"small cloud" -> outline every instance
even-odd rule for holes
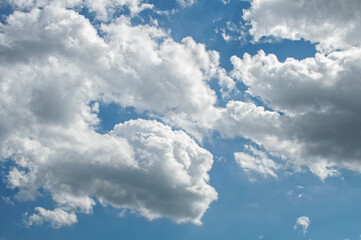
[[[229,4],[231,0],[221,0],[224,5]]]
[[[244,149],[250,153],[236,152],[234,155],[236,162],[240,165],[242,169],[248,173],[251,172],[256,172],[264,176],[265,177],[271,176],[275,178],[279,177],[276,175],[275,171],[277,171],[280,167],[280,166],[272,160],[268,158],[266,153],[256,149],[252,146],[246,145]]]
[[[127,212],[127,209],[122,209],[121,212],[118,213],[118,217],[123,218]]]
[[[307,232],[307,230],[309,226],[311,223],[310,219],[309,218],[305,216],[303,216],[299,217],[296,221],[295,226],[294,224],[294,229],[295,231],[299,229],[303,232],[304,236]]]
[[[13,206],[14,204],[14,203],[11,199],[10,197],[6,197],[2,196],[1,199],[2,197],[3,202],[7,204],[8,205],[9,205]]]
[[[188,7],[193,5],[196,1],[197,0],[177,0],[178,3],[183,7]]]
[[[34,209],[38,212],[35,215],[35,213],[28,217],[27,221],[26,222],[28,226],[35,225],[39,225],[44,223],[45,222],[49,222],[53,228],[59,228],[65,226],[69,226],[75,223],[77,223],[77,217],[74,213],[74,212],[69,213],[64,210],[60,208],[57,208],[52,211],[51,210],[47,210],[41,207],[37,207]],[[27,213],[23,215],[27,218]]]
[[[226,162],[226,158],[222,156],[216,156],[215,159],[217,162]]]

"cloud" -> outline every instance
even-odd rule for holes
[[[59,228],[65,226],[69,226],[77,222],[78,221],[76,215],[72,212],[73,213],[68,213],[63,210],[59,208],[54,209],[53,211],[47,210],[41,207],[36,207],[35,209],[37,213],[38,214],[33,214],[28,218],[27,222],[28,226],[41,224],[45,222],[49,222],[54,228]]]
[[[275,178],[277,178],[277,174],[275,173],[279,168],[278,164],[277,164],[272,160],[268,158],[264,152],[257,150],[253,147],[248,145],[246,145],[246,150],[249,150],[250,154],[249,153],[239,152],[234,153],[234,156],[236,161],[241,167],[241,168],[247,172],[253,171],[258,173],[264,176],[264,177],[271,176]]]
[[[35,209],[40,213],[30,216],[29,222],[38,224],[48,220],[55,227],[60,227],[76,222],[74,217],[77,212],[89,214],[95,204],[94,197],[104,205],[110,205],[116,208],[127,208],[136,210],[145,217],[151,220],[162,217],[166,217],[178,222],[186,222],[190,221],[196,224],[201,224],[200,220],[210,203],[217,198],[217,193],[208,183],[209,177],[207,173],[213,164],[212,154],[201,148],[187,135],[181,131],[172,131],[171,128],[155,121],[143,120],[139,119],[130,121],[123,124],[118,124],[110,134],[102,135],[95,133],[88,132],[77,133],[81,136],[74,136],[70,145],[55,141],[48,143],[43,142],[33,147],[32,152],[27,149],[17,149],[27,154],[22,167],[28,170],[23,173],[28,180],[20,182],[9,177],[19,172],[15,167],[9,172],[8,181],[19,190],[18,198],[35,197],[39,194],[36,190],[40,188],[50,193],[57,205],[59,210],[50,211]],[[23,146],[34,144],[34,140],[22,140]],[[44,157],[45,148],[52,151]],[[39,159],[39,155],[43,155],[43,159]]]
[[[131,16],[135,16],[145,9],[152,9],[153,5],[148,3],[144,3],[143,0],[104,0],[100,1],[94,0],[63,0],[59,1],[51,0],[31,1],[25,0],[9,0],[8,3],[20,10],[27,10],[32,8],[36,8],[45,7],[51,5],[55,5],[60,7],[76,9],[86,7],[90,12],[95,13],[98,20],[108,21],[112,18],[116,11],[125,7],[129,10]]]
[[[98,127],[98,102],[113,102],[123,107],[132,106],[138,111],[144,111],[168,124],[186,129],[195,135],[206,129],[211,129],[220,111],[214,106],[217,97],[206,82],[225,71],[219,67],[218,52],[206,50],[204,45],[196,43],[192,38],[185,38],[180,44],[171,39],[165,31],[154,26],[144,25],[132,26],[128,17],[121,17],[108,24],[104,23],[96,30],[86,18],[76,12],[58,5],[51,5],[40,9],[36,8],[25,12],[16,11],[6,19],[6,23],[0,25],[0,106],[0,154],[2,159],[12,159],[16,165],[7,174],[8,186],[18,190],[17,199],[34,200],[42,194],[37,190],[42,189],[51,195],[57,207],[52,211],[39,207],[28,219],[30,225],[48,222],[56,228],[75,223],[77,213],[91,214],[94,205],[98,202],[118,208],[128,208],[136,211],[148,219],[166,217],[176,222],[192,222],[198,225],[211,202],[217,199],[217,193],[208,183],[208,171],[212,168],[213,158],[208,151],[202,148],[184,131],[173,131],[171,127],[156,121],[135,120],[117,125],[110,133],[100,134],[96,131]],[[98,36],[98,30],[102,32],[102,36]]]
[[[193,5],[197,0],[177,0],[178,3],[183,7],[188,7]]]
[[[218,28],[215,29],[215,32],[221,35],[224,40],[228,43],[232,41],[242,42],[241,43],[241,44],[245,44],[247,42],[249,34],[247,27],[244,25],[239,25],[234,23],[230,21],[227,21],[225,25],[225,26]],[[229,4],[226,2],[224,2],[224,4]]]
[[[266,147],[270,152],[274,151],[289,158],[294,159],[301,165],[305,164],[315,173],[322,178],[336,174],[336,170],[332,170],[332,166],[341,166],[357,171],[361,169],[359,160],[361,156],[357,144],[360,140],[358,121],[361,117],[357,104],[360,100],[359,92],[361,87],[358,77],[361,71],[360,65],[361,59],[361,50],[356,48],[339,52],[334,52],[327,55],[317,53],[315,57],[302,60],[288,59],[281,64],[273,54],[267,55],[262,51],[252,57],[246,53],[242,59],[236,57],[232,57],[234,68],[232,75],[246,84],[250,88],[246,91],[254,96],[259,97],[276,111],[272,112],[259,110],[256,115],[263,115],[264,120],[260,122],[262,131],[258,133],[252,133],[245,129],[243,135]],[[233,115],[238,114],[245,115],[233,109]],[[271,122],[267,116],[274,115]],[[267,139],[273,138],[273,143]],[[242,123],[239,115],[238,122]],[[276,112],[283,112],[282,116]],[[280,144],[286,147],[281,149]]]
[[[259,99],[267,106],[268,110],[251,103],[230,101],[222,112],[217,128],[223,137],[233,138],[239,136],[250,139],[271,153],[294,165],[297,170],[306,165],[315,174],[324,179],[329,176],[335,176],[339,175],[338,168],[345,168],[361,172],[361,153],[359,149],[360,135],[361,130],[358,124],[361,119],[361,115],[357,103],[361,101],[359,93],[361,89],[359,78],[361,71],[360,65],[361,57],[360,39],[352,28],[360,23],[355,16],[359,11],[361,4],[357,1],[350,1],[342,6],[343,11],[339,11],[339,2],[335,1],[290,1],[262,1],[258,0],[251,3],[251,8],[244,12],[244,18],[250,22],[251,26],[250,32],[256,40],[260,40],[262,36],[271,36],[296,40],[302,38],[318,43],[316,57],[300,60],[289,58],[281,63],[274,54],[267,55],[261,50],[253,56],[247,53],[241,58],[234,56],[230,59],[234,67],[231,73],[232,77],[244,83],[248,88],[246,92],[255,98]]]
[[[122,106],[133,106],[139,111],[148,111],[154,113],[168,123],[187,130],[195,135],[199,133],[199,128],[211,129],[219,111],[213,106],[216,102],[216,95],[206,82],[219,75],[224,86],[232,87],[232,81],[219,66],[219,54],[214,51],[207,51],[204,45],[196,43],[191,37],[186,38],[180,43],[174,41],[161,29],[147,25],[131,26],[129,18],[121,17],[109,24],[102,24],[101,28],[104,38],[99,37],[96,30],[87,19],[73,11],[51,6],[42,10],[34,9],[28,13],[16,12],[7,18],[7,24],[1,25],[1,58],[4,83],[10,90],[7,94],[7,101],[3,100],[6,111],[16,122],[23,118],[20,112],[11,108],[12,101],[18,101],[20,86],[29,86],[28,91],[23,95],[24,106],[30,108],[29,115],[34,114],[41,121],[57,119],[58,123],[69,123],[80,113],[90,115],[77,117],[91,121],[97,121],[95,114],[89,114],[88,103],[92,101],[114,102]],[[49,97],[58,98],[51,101],[42,101],[42,98]],[[13,129],[4,123],[4,129]],[[18,125],[29,123],[25,121]],[[9,81],[16,78],[18,81]]]
[[[334,50],[360,46],[361,33],[357,30],[361,28],[361,17],[359,13],[361,9],[361,3],[357,0],[349,0],[342,2],[335,0],[294,0],[290,1],[286,0],[255,0],[251,2],[251,8],[244,11],[243,18],[252,24],[250,31],[256,41],[260,40],[264,36],[269,36],[294,40],[299,40],[302,38],[318,44],[318,49],[327,52]]]
[[[229,4],[231,0],[221,0],[224,5]]]
[[[296,221],[295,226],[294,224],[294,229],[295,231],[300,228],[300,230],[304,233],[302,234],[306,234],[308,228],[311,223],[310,219],[309,218],[305,216],[303,216],[299,217]]]

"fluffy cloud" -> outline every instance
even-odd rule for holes
[[[129,18],[121,17],[108,25],[102,24],[101,29],[105,39],[98,36],[97,32],[87,19],[73,11],[53,6],[42,10],[34,9],[28,13],[16,12],[7,18],[7,24],[1,24],[1,60],[3,69],[4,91],[19,91],[17,92],[8,92],[8,101],[15,101],[22,86],[32,86],[23,97],[24,101],[31,100],[34,106],[26,106],[33,110],[29,114],[51,113],[60,121],[66,121],[77,115],[59,116],[63,113],[89,114],[88,102],[99,99],[106,102],[115,102],[123,106],[133,106],[139,111],[147,111],[155,113],[166,122],[196,133],[198,127],[211,128],[218,111],[214,106],[216,102],[216,94],[208,86],[207,81],[214,77],[220,76],[223,85],[233,88],[232,80],[226,76],[224,70],[219,67],[219,54],[214,51],[207,51],[204,45],[198,44],[191,38],[186,38],[180,43],[174,42],[163,30],[147,25],[131,26]],[[45,94],[59,98],[49,102],[40,101]],[[54,109],[59,108],[59,111],[50,111],[49,105],[58,103],[63,100],[61,105],[50,107]],[[8,106],[7,111],[17,111]],[[70,109],[81,106],[81,110]],[[95,116],[86,116],[88,120]],[[22,117],[15,117],[17,122]],[[40,89],[45,85],[47,89]]]
[[[138,109],[155,112],[167,123],[184,129],[201,139],[200,128],[207,129],[213,128],[214,123],[218,116],[218,111],[214,106],[217,99],[213,90],[208,86],[207,81],[214,77],[221,76],[222,81],[221,85],[232,88],[232,81],[224,75],[224,70],[219,67],[219,54],[214,51],[206,51],[205,46],[197,43],[190,37],[183,39],[181,43],[175,42],[162,31],[155,27],[143,26],[130,27],[129,20],[120,17],[115,23],[101,27],[107,34],[106,38],[111,49],[109,59],[111,66],[119,66],[115,71],[104,71],[104,78],[109,80],[102,83],[106,89],[104,96],[105,100],[109,99],[124,106],[134,106]],[[125,72],[127,81],[119,81],[119,75]]]
[[[361,33],[357,30],[361,28],[361,17],[359,13],[361,10],[361,2],[357,0],[348,0],[344,1],[332,0],[260,0],[252,0],[250,9],[244,11],[244,19],[249,21],[252,26],[250,32],[256,41],[265,36],[270,36],[295,40],[303,38],[319,44],[317,49],[328,52],[337,49],[342,49],[356,46],[360,46]]]
[[[117,125],[112,132],[103,135],[96,132],[98,122],[98,102],[113,102],[123,107],[132,106],[138,111],[147,111],[154,116],[174,126],[179,126],[196,134],[200,129],[212,129],[212,117],[216,118],[218,110],[214,107],[216,96],[206,83],[210,79],[225,72],[218,67],[219,59],[218,53],[205,50],[204,45],[198,44],[191,38],[186,38],[180,43],[174,41],[161,29],[147,25],[132,26],[128,17],[121,17],[108,24],[103,24],[96,30],[88,20],[76,12],[57,5],[52,5],[39,9],[35,8],[27,12],[15,12],[7,18],[6,23],[0,23],[0,130],[0,153],[2,159],[12,159],[16,164],[7,175],[8,187],[18,190],[17,199],[32,200],[38,197],[40,188],[51,194],[57,207],[52,211],[39,207],[27,220],[30,225],[48,222],[56,228],[77,222],[76,213],[90,214],[96,202],[118,208],[127,208],[135,210],[148,219],[166,217],[178,222],[192,222],[198,225],[210,203],[217,198],[217,193],[208,183],[208,174],[213,162],[212,155],[182,131],[173,131],[170,127],[155,121],[136,120]],[[103,38],[96,32],[101,30]]]
[[[127,208],[136,210],[142,215],[151,220],[163,217],[167,217],[177,222],[192,222],[200,225],[200,219],[211,202],[217,198],[217,194],[213,188],[207,184],[209,177],[207,173],[213,164],[212,154],[201,148],[187,135],[181,131],[172,131],[171,128],[155,121],[143,120],[139,119],[119,124],[109,134],[103,135],[83,132],[79,139],[72,139],[72,145],[63,145],[55,140],[51,143],[42,142],[36,145],[30,140],[24,140],[23,145],[34,145],[31,153],[28,149],[18,149],[27,155],[22,166],[26,171],[19,171],[16,167],[9,172],[8,181],[12,188],[20,189],[18,197],[26,198],[30,196],[34,197],[38,194],[37,189],[42,188],[51,194],[58,207],[53,212],[40,208],[34,209],[39,212],[29,217],[29,224],[37,224],[47,220],[57,227],[76,222],[75,212],[91,213],[95,198],[104,205],[111,205],[116,208]],[[43,155],[45,147],[49,150],[46,159]],[[44,159],[39,159],[38,155],[42,155]]]
[[[311,223],[310,219],[309,218],[305,216],[303,216],[299,217],[296,221],[296,222],[294,226],[294,230],[296,230],[300,228],[301,228],[301,229],[304,235],[305,233],[306,235],[308,227]]]
[[[319,53],[313,58],[302,60],[288,59],[281,64],[274,55],[265,55],[262,51],[253,57],[246,54],[242,59],[235,57],[231,58],[234,65],[233,76],[243,81],[249,88],[248,92],[252,95],[259,97],[273,109],[283,113],[283,115],[273,112],[276,117],[270,122],[266,117],[262,123],[263,130],[260,134],[267,137],[272,136],[276,143],[272,145],[266,138],[262,139],[254,134],[250,138],[263,145],[271,151],[275,151],[294,159],[299,163],[308,165],[311,170],[323,178],[337,173],[331,167],[336,165],[358,171],[361,169],[359,160],[361,156],[357,143],[361,141],[360,136],[360,129],[358,125],[361,116],[357,102],[361,101],[359,93],[361,89],[360,78],[361,49],[351,49],[340,52],[334,52],[326,56]],[[292,150],[280,149],[277,144],[288,142]],[[266,115],[268,111],[259,111]]]
[[[333,1],[318,1],[319,5],[312,1],[253,1],[250,9],[245,11],[244,17],[253,25],[250,31],[258,41],[262,36],[273,36],[283,38],[298,39],[302,37],[313,42],[319,42],[318,50],[326,50],[327,54],[319,51],[314,57],[301,60],[290,58],[280,63],[274,54],[267,55],[261,50],[255,55],[244,54],[243,58],[233,56],[231,60],[234,67],[231,76],[244,83],[248,88],[247,93],[254,97],[261,99],[271,110],[266,110],[251,103],[237,102],[229,102],[224,110],[218,127],[223,137],[231,137],[242,136],[252,140],[270,152],[293,164],[296,168],[307,166],[314,173],[323,179],[329,176],[334,176],[338,174],[337,168],[342,167],[361,172],[361,153],[358,146],[361,140],[360,135],[361,130],[358,124],[361,119],[361,114],[357,103],[361,101],[360,97],[361,83],[359,78],[361,71],[361,51],[359,47],[360,41],[352,28],[360,23],[355,15],[360,7],[359,2],[351,1],[347,4],[343,4],[343,11],[338,11],[339,2]],[[350,33],[353,37],[343,37]],[[337,33],[343,31],[348,32],[344,34]],[[296,10],[303,14],[295,14]]]
[[[49,222],[54,228],[59,228],[65,226],[69,226],[77,222],[77,218],[75,214],[73,212],[71,213],[66,212],[63,210],[59,208],[54,209],[54,211],[47,210],[41,207],[34,208],[37,212],[37,214],[33,214],[28,218],[27,223],[29,225],[36,225],[41,224],[45,222]]]

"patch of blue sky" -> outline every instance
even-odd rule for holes
[[[145,119],[150,119],[149,115],[145,112],[139,112],[133,107],[122,107],[115,103],[100,103],[99,106],[99,112],[98,116],[100,120],[100,122],[98,130],[99,133],[106,133],[113,129],[116,124],[123,123],[132,119],[136,119],[140,118]]]
[[[14,9],[11,5],[6,2],[0,2],[0,23],[5,24],[6,22],[7,16],[13,13],[14,11]]]

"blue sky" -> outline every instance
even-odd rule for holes
[[[177,1],[109,0],[100,2],[87,0],[41,1],[12,0],[0,3],[0,164],[2,180],[0,184],[0,240],[23,239],[326,239],[361,239],[360,175],[361,169],[360,133],[361,47],[359,30],[361,5],[358,0],[339,1],[319,0],[306,1],[268,0],[241,1],[237,0],[181,0]]]

